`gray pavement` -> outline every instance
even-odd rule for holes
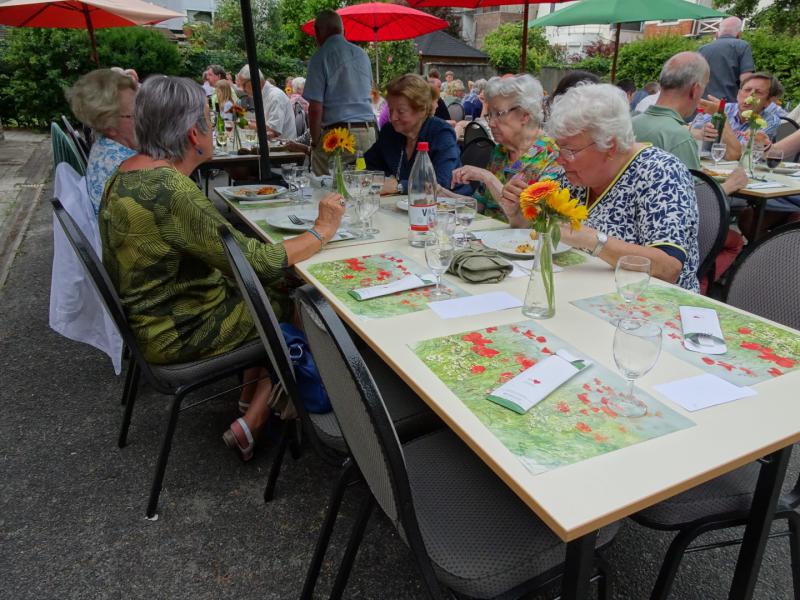
[[[156,522],[144,520],[144,509],[167,406],[166,401],[145,387],[140,393],[126,449],[116,448],[122,380],[114,376],[108,359],[97,351],[54,334],[47,325],[52,239],[49,182],[32,201],[31,216],[0,295],[0,562],[0,600],[137,598],[202,599],[297,598],[334,474],[309,448],[298,461],[287,458],[274,502],[265,505],[260,498],[274,447],[261,447],[253,461],[244,465],[222,445],[221,433],[236,415],[235,394],[181,414]],[[383,516],[373,516],[345,596],[366,599],[413,599],[426,597],[407,548]],[[646,599],[672,534],[649,531],[627,521],[605,555],[615,572],[614,598]],[[706,600],[726,598],[736,549],[731,548],[687,556],[671,598]],[[792,598],[788,542],[782,538],[769,541],[755,598],[772,600]],[[331,588],[333,571],[363,491],[349,490],[318,589],[320,598]],[[46,147],[33,138],[27,150],[17,149],[20,164],[12,176],[29,183],[32,156]],[[0,190],[10,185],[7,168],[0,172]],[[789,479],[797,477],[797,460],[793,462]],[[33,185],[46,183],[47,171]]]

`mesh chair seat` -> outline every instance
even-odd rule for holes
[[[751,463],[659,503],[634,515],[634,519],[644,525],[662,529],[678,529],[688,524],[711,515],[720,515],[740,512],[745,513],[750,510],[760,468],[759,463]]]
[[[309,418],[315,429],[316,433],[324,445],[336,450],[343,454],[347,454],[348,450],[337,421],[333,412],[320,414],[314,413],[309,413]]]

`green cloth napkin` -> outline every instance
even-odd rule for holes
[[[513,271],[513,265],[505,259],[501,257],[497,251],[492,249],[475,247],[456,251],[448,272],[470,283],[497,283],[503,280],[507,275]]]

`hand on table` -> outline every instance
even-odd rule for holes
[[[746,172],[741,166],[737,166],[723,183],[722,187],[726,194],[730,194],[746,186],[749,180]]]

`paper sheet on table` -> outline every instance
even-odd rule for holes
[[[421,275],[411,274],[387,284],[376,285],[354,289],[350,291],[350,295],[361,301],[367,300],[418,288],[436,284],[436,277],[432,274],[423,274]]]
[[[757,395],[756,391],[749,387],[740,387],[711,374],[705,374],[653,386],[653,388],[686,410],[691,412],[729,402],[742,398]]]
[[[800,178],[800,170],[790,174],[789,176],[795,178]]]
[[[506,292],[490,292],[487,293],[429,303],[429,307],[442,319],[450,319],[481,314],[501,310],[521,307],[522,303],[519,299]]]
[[[746,189],[753,190],[775,189],[789,187],[784,184],[779,182],[769,181],[760,182],[750,183],[746,186]]]

